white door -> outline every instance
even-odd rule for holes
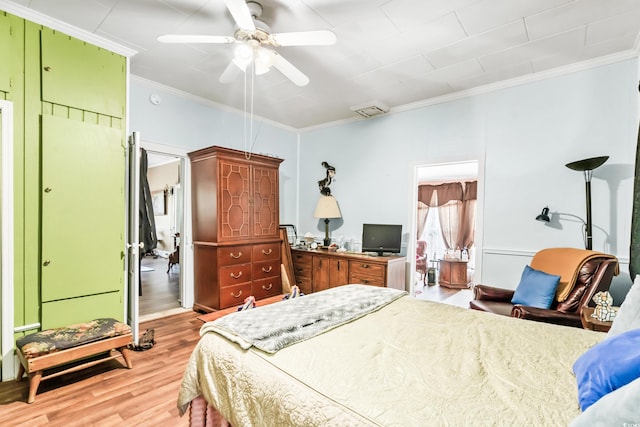
[[[3,382],[15,379],[16,373],[16,359],[13,352],[14,344],[14,293],[13,286],[14,260],[13,256],[14,236],[13,212],[14,208],[13,195],[13,114],[11,102],[0,100],[0,136],[1,144],[0,161],[1,165],[0,190],[0,217],[1,221],[0,234],[1,239],[0,264],[0,288],[1,292],[0,317],[0,330],[2,357],[1,376]]]
[[[129,138],[127,158],[128,158],[128,171],[127,175],[128,183],[128,193],[127,204],[128,208],[127,251],[127,276],[128,286],[126,310],[127,323],[131,326],[132,330],[134,343],[138,345],[139,331],[139,315],[138,311],[139,305],[140,273],[140,252],[141,246],[139,235],[140,213],[139,214],[140,200],[140,140],[138,132],[133,132]]]

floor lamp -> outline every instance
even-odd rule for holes
[[[321,196],[317,204],[314,214],[314,218],[324,218],[325,226],[325,231],[324,246],[326,247],[330,246],[329,227],[330,218],[341,218],[341,213],[336,200],[333,196]]]
[[[609,156],[604,156],[600,157],[597,157],[580,160],[566,164],[567,167],[573,170],[584,172],[586,193],[586,249],[591,250],[592,248],[592,230],[591,207],[591,185],[592,171],[602,165],[608,160]]]

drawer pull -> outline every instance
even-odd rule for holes
[[[232,253],[230,253],[230,257],[235,258],[233,259],[238,259],[242,256],[242,252],[238,252],[237,256]]]
[[[269,284],[268,286],[262,285],[262,289],[266,291],[268,291],[272,289],[273,285],[274,284],[270,283]]]
[[[237,298],[236,299],[241,297],[242,293],[242,289],[241,291],[240,289],[237,295],[232,293],[233,294],[231,294],[233,298]]]
[[[235,279],[237,279],[241,277],[242,275],[242,271],[240,271],[237,275],[233,273],[230,273],[230,276]]]
[[[371,267],[367,264],[362,264],[362,267],[366,269],[370,268]]]
[[[272,249],[271,248],[267,250],[264,250],[263,248],[262,253],[265,255],[270,255],[272,253]]]
[[[270,266],[267,268],[263,267],[261,268],[263,273],[268,273],[272,271],[272,266]]]

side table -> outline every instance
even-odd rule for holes
[[[584,329],[586,329],[603,332],[608,332],[612,324],[612,321],[601,321],[594,317],[591,317],[594,311],[594,307],[584,307],[581,312],[581,322]]]

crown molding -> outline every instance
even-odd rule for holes
[[[49,16],[36,11],[8,0],[0,0],[0,10],[10,13],[27,20],[64,33],[68,35],[118,54],[126,57],[130,57],[136,55],[137,51],[85,30],[55,19]]]
[[[164,92],[181,98],[186,99],[218,109],[227,112],[237,114],[241,116],[245,114],[243,110],[237,109],[181,90],[135,75],[131,74],[130,79],[132,82],[136,82],[155,88]],[[278,128],[295,133],[297,133],[299,129],[253,114],[253,120]]]
[[[636,41],[633,49],[609,55],[599,57],[568,65],[559,67],[502,81],[464,90],[441,96],[431,98],[399,106],[392,107],[388,113],[368,119],[360,118],[346,119],[298,129],[299,132],[303,133],[324,128],[328,128],[364,120],[375,120],[388,115],[421,108],[425,107],[489,93],[504,89],[540,81],[620,62],[631,59],[637,59],[640,55],[640,34]]]

